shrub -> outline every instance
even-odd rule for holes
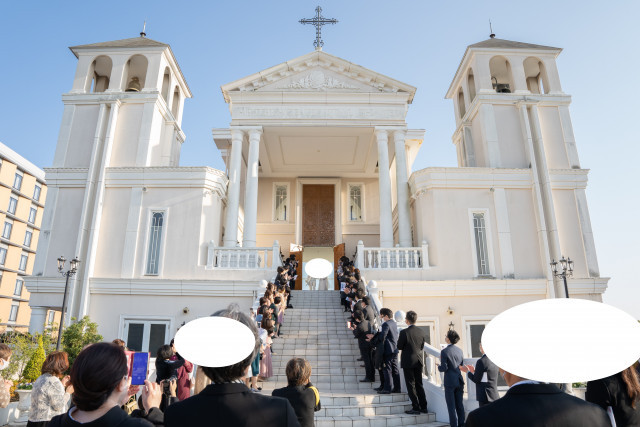
[[[23,380],[30,382],[34,382],[41,374],[42,366],[46,358],[43,342],[43,338],[40,334],[37,339],[38,345],[34,353],[33,353],[25,366],[21,376]]]
[[[70,366],[83,348],[90,344],[100,342],[104,339],[97,331],[98,325],[90,320],[89,316],[84,316],[80,321],[76,321],[76,319],[72,317],[72,324],[63,331],[62,342],[63,350],[67,352]]]

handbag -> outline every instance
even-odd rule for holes
[[[123,409],[129,416],[134,410],[139,409],[138,404],[136,397],[136,395],[132,395],[124,406]]]

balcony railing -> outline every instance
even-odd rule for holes
[[[428,246],[425,240],[420,247],[401,247],[397,246],[392,248],[368,247],[364,247],[363,241],[359,241],[357,246],[356,255],[356,267],[362,269],[429,269],[428,252]]]
[[[206,270],[216,269],[267,270],[273,270],[282,265],[280,253],[280,249],[278,241],[274,241],[273,247],[261,247],[247,248],[237,247],[233,248],[227,247],[217,247],[212,240],[208,246]]]

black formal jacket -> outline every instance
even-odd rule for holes
[[[152,408],[146,416],[147,419],[129,417],[120,407],[115,406],[101,417],[89,423],[80,423],[70,418],[68,414],[69,412],[55,417],[46,425],[49,427],[142,427],[163,426],[163,413],[157,408]]]
[[[632,426],[640,426],[640,403],[637,402],[635,408],[632,407],[632,402],[620,372],[612,376],[597,380],[588,382],[587,385],[585,399],[589,402],[596,404],[606,410],[607,406],[611,406],[612,408],[617,427]]]
[[[363,310],[364,319],[370,322],[371,323],[373,323],[375,319],[375,313],[373,309],[370,305],[367,305]]]
[[[388,357],[393,355],[397,355],[398,351],[397,345],[398,335],[398,331],[396,321],[391,319],[385,322],[384,322],[381,328],[381,331],[376,334],[372,340],[375,346],[383,346],[383,353],[384,357]]]
[[[400,362],[402,368],[407,369],[419,367],[423,367],[423,359],[422,354],[424,349],[424,345],[426,341],[426,333],[421,329],[413,325],[400,331],[397,346],[399,350],[402,350]]]
[[[477,362],[475,366],[475,373],[468,372],[467,374],[468,378],[476,384],[476,400],[481,403],[492,402],[500,398],[497,388],[499,369],[485,354]],[[485,372],[487,375],[487,382],[481,382]]]
[[[609,419],[605,412],[599,407],[563,392],[553,384],[540,384],[522,384],[511,387],[505,396],[489,404],[473,411],[468,415],[465,425],[467,427],[542,427],[611,427]]]
[[[358,339],[359,348],[362,350],[370,350],[371,346],[370,342],[366,341],[366,335],[371,333],[370,330],[370,323],[366,320],[364,320],[358,323],[353,331],[354,336]]]
[[[253,392],[243,384],[237,383],[228,383],[224,384],[212,384],[208,386],[198,394],[168,407],[165,413],[165,427],[194,427],[215,425],[217,427],[296,427],[300,426],[295,412],[289,401],[283,398],[266,396]]]
[[[314,412],[321,410],[321,405],[320,401],[316,406],[316,397],[314,391],[308,387],[313,385],[310,383],[306,386],[289,386],[273,390],[272,396],[281,397],[287,399],[293,407],[301,427],[314,427]]]

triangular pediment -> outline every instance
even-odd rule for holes
[[[409,95],[409,103],[412,101],[416,88],[340,58],[321,51],[315,51],[244,78],[222,86],[222,90],[226,101],[229,102],[229,94],[233,92],[340,92],[363,93],[399,93],[403,92]]]

